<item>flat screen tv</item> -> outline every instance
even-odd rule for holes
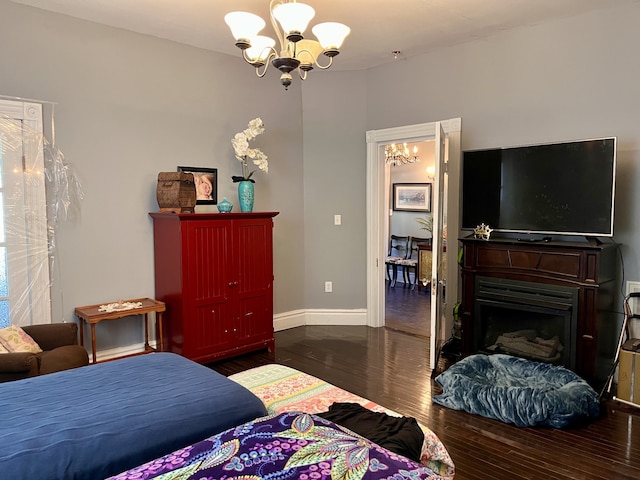
[[[616,137],[468,151],[463,152],[462,177],[462,229],[472,229],[483,223],[500,232],[554,235],[577,235],[590,237],[613,236],[616,157]]]

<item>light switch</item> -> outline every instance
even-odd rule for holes
[[[334,214],[334,225],[341,225],[341,216],[340,214],[336,214],[335,216]]]

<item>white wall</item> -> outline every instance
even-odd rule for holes
[[[303,86],[304,141],[305,253],[305,306],[311,309],[349,309],[366,307],[366,191],[365,92],[362,86],[365,82],[365,72],[327,72],[311,72],[318,77],[305,82]],[[333,281],[333,293],[324,293],[324,281]],[[338,213],[342,218],[342,225],[334,226],[334,217]]]
[[[221,55],[147,36],[111,28],[7,2],[0,2],[0,62],[3,72],[0,78],[0,94],[58,102],[55,109],[56,143],[76,171],[85,193],[80,220],[62,225],[56,236],[55,266],[52,302],[55,320],[73,321],[73,307],[154,295],[153,241],[150,211],[158,211],[155,195],[158,171],[175,171],[178,165],[218,168],[219,199],[225,196],[237,206],[237,190],[230,177],[241,172],[229,140],[253,118],[260,115],[267,129],[255,142],[269,157],[269,174],[256,173],[256,210],[281,212],[274,220],[275,312],[304,308],[304,261],[300,235],[303,230],[302,106],[299,82],[285,92],[273,71],[260,80],[239,57]],[[117,322],[107,326],[98,325],[98,348],[126,345],[142,340],[140,323]]]

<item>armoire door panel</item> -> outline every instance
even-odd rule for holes
[[[191,269],[187,272],[190,288],[194,301],[218,299],[225,296],[229,287],[228,282],[222,281],[229,278],[231,273],[230,262],[232,258],[232,252],[229,231],[229,222],[221,222],[213,224],[205,222],[194,222],[190,227],[189,235],[188,260]]]
[[[235,339],[237,331],[232,322],[230,309],[224,305],[209,305],[200,307],[195,310],[195,317],[192,321],[192,327],[190,330],[190,336],[193,341],[193,351],[196,356],[206,355],[213,350],[229,348],[235,344]]]
[[[240,342],[250,342],[256,339],[263,338],[267,335],[273,335],[273,328],[270,297],[263,295],[246,296],[239,301],[238,330],[239,338]]]
[[[263,222],[259,223],[253,222],[249,222],[240,224],[235,232],[237,237],[237,244],[243,247],[237,252],[239,289],[239,293],[253,292],[264,289],[266,284],[271,284],[273,275],[272,253],[271,227]]]

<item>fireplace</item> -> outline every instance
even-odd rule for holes
[[[541,344],[551,343],[551,349],[561,350],[560,357],[548,360],[568,367],[595,385],[606,378],[615,349],[616,318],[614,307],[617,245],[612,243],[557,241],[523,242],[513,238],[492,238],[488,241],[467,237],[460,239],[463,248],[461,263],[461,295],[460,316],[462,353],[466,354],[503,349],[513,349],[514,345],[530,351],[532,346],[522,342],[539,338]]]
[[[475,289],[474,350],[485,353],[505,353],[537,361],[559,365],[575,370],[576,364],[577,310],[578,289],[537,283],[477,276]]]

